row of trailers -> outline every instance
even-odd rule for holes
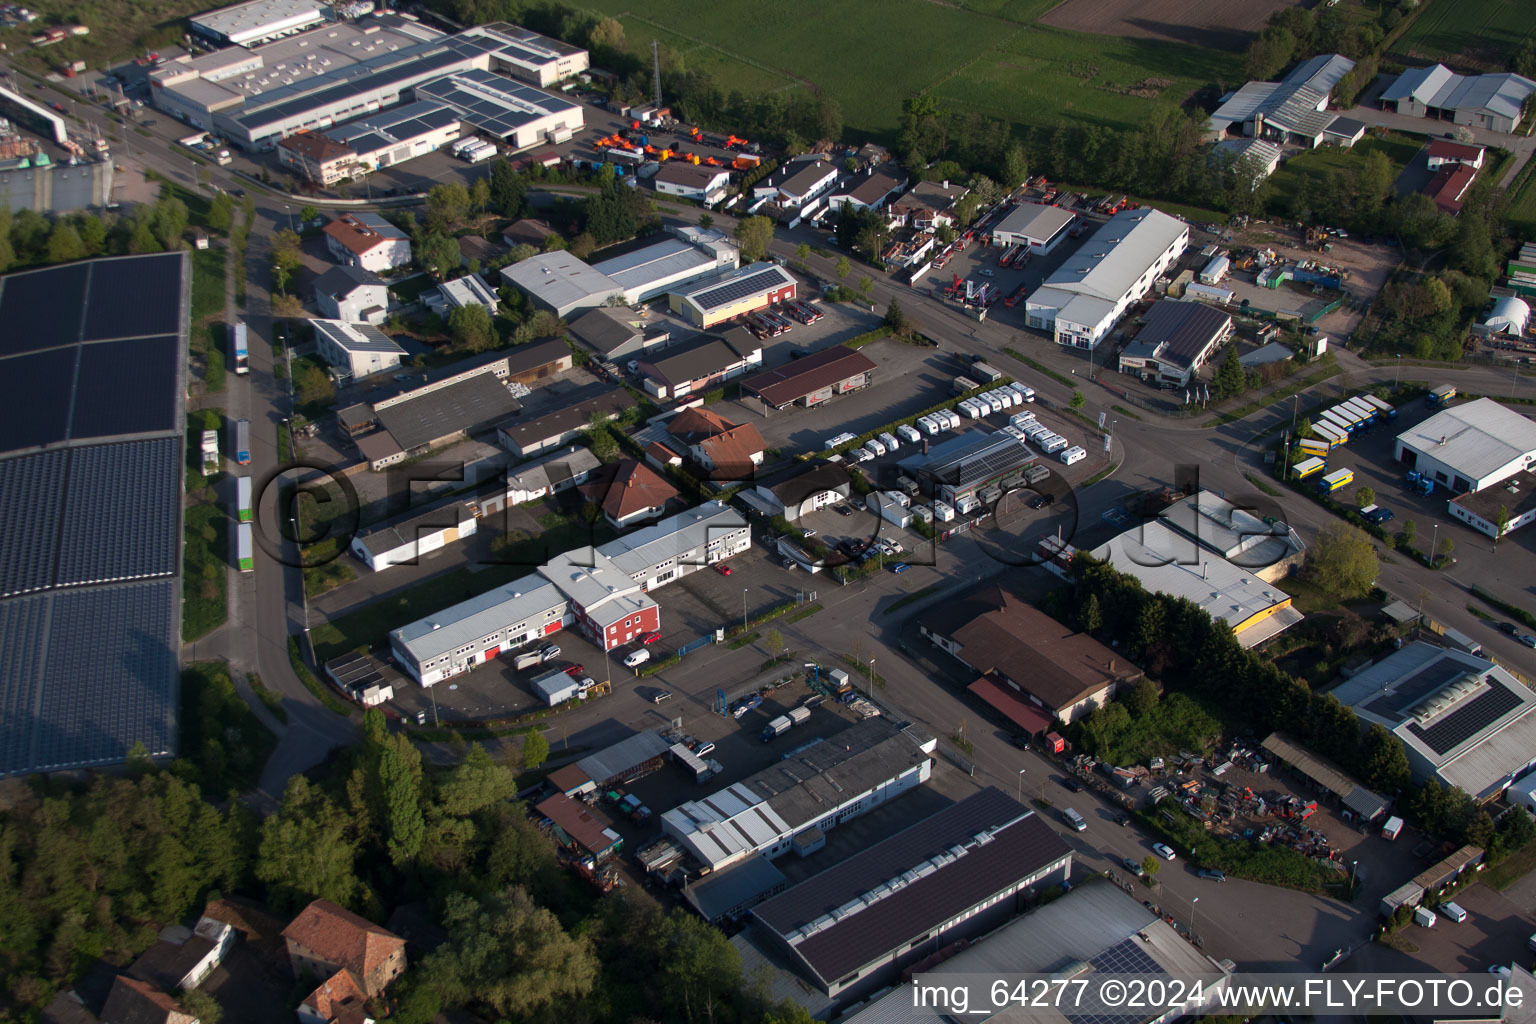
[[[252,497],[252,478],[248,476],[236,477],[237,488],[235,513],[236,523],[236,565],[241,572],[251,572],[254,568],[254,529]]]
[[[1299,480],[1319,475],[1319,486],[1326,491],[1336,491],[1352,482],[1354,476],[1350,470],[1328,471],[1327,458],[1331,450],[1344,446],[1357,433],[1367,432],[1378,422],[1395,419],[1398,413],[1392,405],[1373,395],[1365,394],[1345,401],[1318,414],[1312,421],[1313,437],[1300,439],[1297,443],[1299,461],[1292,467],[1292,475]]]

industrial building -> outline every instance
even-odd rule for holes
[[[406,352],[393,339],[367,322],[352,322],[316,319],[309,322],[313,328],[317,352],[323,360],[354,380],[397,368]]]
[[[730,167],[702,165],[680,160],[670,160],[665,162],[651,179],[657,192],[693,200],[711,206],[726,196],[730,180]]]
[[[571,797],[578,797],[597,792],[607,787],[624,784],[662,768],[671,745],[655,731],[646,730],[550,772],[546,781],[559,792]]]
[[[1020,476],[1024,468],[1035,462],[1035,457],[1026,444],[1010,433],[972,429],[932,446],[926,454],[916,453],[902,460],[899,465],[937,498],[951,506],[959,499],[976,494],[983,489]]]
[[[1153,304],[1146,314],[1144,326],[1118,356],[1119,372],[1136,375],[1147,382],[1170,388],[1186,388],[1219,348],[1231,338],[1234,328],[1232,317],[1219,309],[1194,301],[1161,300]]]
[[[1482,398],[1441,411],[1396,436],[1396,458],[1409,468],[1421,472],[1454,493],[1483,490],[1531,467],[1536,460],[1536,422],[1488,398]]]
[[[497,427],[497,443],[519,457],[528,457],[573,442],[587,431],[594,413],[605,419],[615,418],[634,406],[636,400],[625,388],[600,385],[571,396],[569,403],[561,408],[539,417],[501,422]]]
[[[754,854],[720,871],[712,872],[684,887],[683,898],[704,920],[716,925],[742,919],[755,905],[784,891],[788,886],[788,879],[769,859],[760,854]]]
[[[1526,101],[1536,90],[1536,82],[1516,74],[1502,73],[1464,76],[1453,73],[1442,64],[1405,70],[1383,90],[1379,98],[1382,109],[1402,114],[1444,121],[1506,133],[1513,132],[1522,121]]]
[[[278,142],[275,149],[280,165],[301,175],[310,182],[323,186],[329,186],[344,179],[360,177],[366,170],[352,149],[321,134],[310,132],[301,132],[285,138]]]
[[[616,284],[625,304],[634,306],[696,282],[711,280],[739,266],[739,247],[720,230],[682,226],[671,229],[672,238],[646,244],[629,252],[595,263],[592,268]]]
[[[1049,823],[1004,792],[990,786],[846,858],[813,877],[758,905],[752,912],[753,926],[766,945],[786,957],[807,980],[830,997],[848,999],[900,980],[901,970],[955,941],[979,935],[1018,915],[1043,888],[1068,882],[1073,852]]]
[[[969,689],[1030,736],[1050,729],[1057,720],[1069,725],[1088,715],[1143,677],[1142,671],[1088,635],[1066,627],[1000,586],[990,585],[928,610],[919,623],[919,632],[935,646],[949,653],[977,676]]]
[[[716,278],[671,291],[669,301],[671,311],[699,328],[707,329],[732,318],[796,297],[796,279],[785,269],[773,263],[756,263],[724,274]]]
[[[86,209],[107,207],[111,204],[115,165],[110,158],[71,166],[63,163],[21,168],[0,169],[0,204],[13,211],[26,209],[45,214],[62,214]]]
[[[800,463],[759,482],[752,489],[739,492],[743,500],[766,516],[782,516],[791,523],[798,521],[805,514],[848,498],[852,489],[848,473],[839,464],[823,461],[809,461]]]
[[[1109,563],[1118,572],[1136,578],[1146,591],[1189,600],[1216,619],[1229,625],[1240,645],[1250,649],[1302,620],[1286,592],[1214,552],[1203,549],[1187,536],[1154,519],[1120,535],[1090,552],[1093,558]]]
[[[1032,253],[1041,254],[1049,253],[1067,237],[1076,217],[1072,212],[1057,207],[1033,203],[1019,203],[992,230],[993,244],[1000,246],[1027,245]]]
[[[572,489],[584,482],[601,463],[586,447],[571,447],[509,470],[507,474],[506,504],[518,505]]]
[[[714,872],[760,852],[771,860],[789,851],[798,842],[802,852],[813,852],[831,829],[927,781],[931,774],[936,741],[911,726],[899,727],[883,716],[865,719],[826,739],[816,740],[783,760],[705,798],[688,801],[662,815],[662,829],[702,867]]]
[[[964,984],[967,978],[1016,976],[1079,977],[1139,976],[1184,978],[1217,976],[1220,980],[1207,987],[1224,986],[1231,972],[1187,941],[1174,925],[1108,880],[1094,879],[1006,924],[924,972],[926,984]],[[1112,1020],[1119,1024],[1162,1024],[1188,1014],[1186,1007],[1135,1009],[1128,1006],[1107,1007],[1097,1001],[1090,1007],[1058,1009],[1052,1006],[1030,1008],[1029,1017],[1047,1024],[1082,1024]],[[843,1024],[936,1024],[946,1017],[914,996],[914,982],[907,981],[845,1019]],[[1005,1006],[986,1010],[973,1005],[967,1021],[1012,1020],[1018,1015]]]
[[[417,564],[421,558],[477,532],[478,519],[469,503],[459,498],[450,498],[409,512],[376,525],[359,530],[353,537],[350,546],[351,553],[373,571],[381,571],[397,564]]]
[[[1187,224],[1147,206],[1118,213],[1098,229],[1026,299],[1026,322],[1030,328],[1051,332],[1058,344],[1090,349],[1096,346],[1130,305],[1142,299],[1187,247],[1189,232]]]
[[[377,273],[410,264],[412,257],[410,239],[405,233],[378,214],[365,212],[343,214],[325,225],[324,231],[331,256],[339,263]]]
[[[761,366],[762,348],[760,341],[744,328],[737,326],[717,336],[701,336],[697,340],[657,353],[648,353],[635,360],[635,372],[642,377],[645,390],[655,398],[677,400],[703,392]]]
[[[138,743],[153,758],[175,755],[181,643],[183,482],[190,262],[185,252],[88,260],[0,276],[0,323],[7,325],[0,349],[0,520],[6,533],[0,561],[0,776],[120,763]]]
[[[325,24],[329,5],[315,0],[251,0],[208,12],[188,18],[188,24],[194,36],[218,46],[253,47]]]
[[[154,105],[196,126],[216,132],[245,149],[265,151],[298,132],[318,132],[405,103],[429,101],[452,110],[464,125],[519,149],[565,139],[585,125],[580,105],[522,82],[544,85],[586,68],[586,53],[501,22],[478,26],[448,37],[413,18],[378,12],[351,23],[330,23],[250,49],[233,48],[169,61],[150,74]]]
[[[1381,724],[1402,742],[1416,785],[1435,777],[1443,787],[1458,787],[1479,801],[1491,800],[1536,765],[1536,694],[1503,668],[1483,658],[1421,641],[1408,644],[1354,675],[1332,691],[1333,696],[1354,710],[1363,725]]]
[[[1210,118],[1210,129],[1219,140],[1230,134],[1280,143],[1316,147],[1325,143],[1346,147],[1351,146],[1363,136],[1365,125],[1327,110],[1331,90],[1355,67],[1355,62],[1338,54],[1321,54],[1302,62],[1279,82],[1251,81],[1227,96]]]
[[[659,609],[648,593],[682,576],[740,553],[750,547],[750,529],[738,512],[718,502],[710,502],[598,547],[558,555],[534,573],[390,632],[391,651],[402,668],[423,686],[430,686],[571,625],[580,626],[594,641],[611,649],[628,642],[641,633],[659,629]]]
[[[546,309],[565,319],[598,306],[622,303],[623,287],[564,249],[540,254],[503,268],[500,273],[505,281],[523,293],[538,308]]]
[[[463,132],[463,121],[455,108],[434,100],[419,100],[372,114],[325,129],[322,137],[345,148],[353,157],[358,171],[367,172],[395,165],[436,150],[457,140]],[[280,158],[285,146],[307,136],[301,134],[284,140],[279,145]]]
[[[612,361],[627,361],[648,351],[660,351],[673,341],[672,333],[665,323],[651,324],[647,310],[637,314],[627,309],[600,307],[582,314],[569,324],[568,333],[575,340],[585,346],[601,359]]]
[[[478,304],[494,317],[499,307],[500,299],[478,274],[469,274],[446,282],[422,297],[429,310],[445,318],[455,310]]]
[[[1474,529],[1492,538],[1502,537],[1536,520],[1536,474],[1528,470],[1522,470],[1482,490],[1458,495],[1449,502],[1448,510],[1452,516]],[[1504,526],[1501,534],[1499,525],[1502,519]]]
[[[1186,542],[1168,553],[1185,560],[1195,557],[1196,548],[1214,553],[1267,582],[1278,582],[1300,566],[1306,546],[1295,530],[1265,509],[1238,506],[1215,491],[1202,490],[1174,502],[1159,513],[1157,519]]]
[[[833,346],[746,379],[740,384],[743,394],[753,394],[765,404],[781,409],[797,404],[807,407],[815,407],[834,397],[861,390],[872,385],[877,364],[857,350],[839,346]]]
[[[384,322],[387,316],[389,300],[387,284],[373,272],[349,265],[331,267],[315,281],[313,288],[314,301],[321,316],[328,320],[367,324],[376,326]]]

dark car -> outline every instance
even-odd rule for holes
[[[811,350],[804,348],[796,348],[791,350],[791,358],[798,359],[810,356],[812,352]]]
[[[1197,873],[1199,878],[1220,882],[1226,882],[1226,875],[1220,870],[1211,868],[1202,868]]]
[[[1146,872],[1142,864],[1133,857],[1124,857],[1123,862],[1124,866],[1139,878],[1146,876]]]
[[[851,508],[846,504],[840,503],[834,506],[834,511],[841,516],[850,516],[854,513]]]
[[[1497,626],[1501,631],[1511,636],[1519,636],[1519,630],[1515,624],[1508,622],[1502,622]]]
[[[1028,507],[1034,510],[1038,510],[1044,507],[1045,503],[1045,499],[1043,495],[1036,494],[1027,500]]]
[[[1070,791],[1076,793],[1082,792],[1084,787],[1074,778],[1070,777],[1066,777],[1061,784]]]

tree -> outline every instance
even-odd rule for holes
[[[287,229],[280,229],[272,235],[272,271],[274,283],[280,293],[286,294],[288,285],[302,266],[301,240],[297,234]]]
[[[1133,719],[1142,719],[1154,713],[1159,706],[1159,696],[1156,684],[1144,676],[1121,698]]]
[[[294,363],[294,387],[300,403],[308,406],[328,405],[335,400],[335,386],[330,376],[322,366],[308,358]]]
[[[1087,598],[1079,607],[1077,617],[1078,630],[1086,634],[1093,634],[1103,627],[1103,617],[1097,594],[1089,594]]]
[[[197,1019],[198,1024],[219,1024],[222,1020],[222,1007],[213,995],[201,989],[191,989],[182,993],[179,1001],[183,1009]]]
[[[471,202],[469,190],[460,182],[449,182],[434,186],[428,193],[425,224],[428,231],[449,233],[461,225],[469,210]]]
[[[356,841],[350,838],[350,824],[346,814],[302,775],[290,777],[278,811],[263,822],[254,875],[267,885],[268,902],[281,912],[292,913],[316,898],[325,898],[344,906],[351,905],[361,888],[353,867]]]
[[[1238,359],[1236,347],[1228,347],[1226,356],[1214,376],[1212,383],[1212,390],[1218,399],[1230,398],[1241,394],[1247,387],[1246,375]]]
[[[1086,398],[1081,389],[1074,388],[1072,395],[1069,401],[1069,406],[1074,410],[1083,408],[1086,404]]]
[[[85,244],[72,224],[64,220],[60,220],[55,225],[49,236],[47,247],[47,258],[50,263],[58,263],[81,259],[87,255]]]
[[[750,216],[739,222],[735,233],[741,252],[741,257],[744,262],[754,262],[764,259],[768,253],[773,237],[774,226],[772,220],[763,216]]]
[[[510,771],[495,762],[481,744],[473,743],[464,759],[437,788],[436,807],[445,813],[458,817],[465,817],[498,806],[515,795],[516,783]]]
[[[892,298],[882,322],[885,326],[898,333],[904,333],[906,328],[905,315],[897,299]]]
[[[698,1019],[713,1021],[715,1017],[714,1003],[740,990],[742,980],[739,954],[719,929],[680,909],[675,909],[665,920],[661,932],[659,946],[663,950],[662,973],[668,995],[675,999],[679,993],[682,997],[683,1018],[690,1023]]]
[[[1508,530],[1510,521],[1510,513],[1507,505],[1501,503],[1497,510],[1495,522],[1495,542],[1502,538]]]
[[[1455,546],[1453,540],[1449,537],[1439,539],[1434,554],[1434,558],[1436,566],[1443,564],[1451,559]]]
[[[163,198],[157,201],[153,209],[153,228],[156,237],[165,250],[175,250],[181,247],[183,234],[187,226],[188,214],[186,205],[179,199],[172,196]]]
[[[772,657],[777,657],[783,654],[785,647],[785,642],[781,632],[775,628],[769,630],[765,639],[765,646]]]
[[[846,256],[840,256],[837,261],[835,267],[835,273],[840,280],[846,279],[851,271],[851,264],[849,260]]]
[[[476,214],[483,213],[491,207],[491,193],[488,178],[476,178],[470,188],[469,195],[469,206]]]
[[[1369,506],[1375,503],[1375,494],[1372,488],[1366,486],[1362,486],[1356,490],[1355,497],[1357,505],[1362,508]]]
[[[420,262],[439,280],[444,280],[461,266],[462,256],[455,238],[441,232],[433,231],[427,235],[418,248],[417,255]]]
[[[301,224],[307,225],[320,218],[319,210],[314,205],[306,204],[301,209],[299,215]]]
[[[228,232],[233,225],[234,198],[227,193],[221,192],[211,202],[207,216],[208,226],[211,230],[218,232]]]
[[[448,329],[456,344],[470,352],[484,352],[494,347],[497,339],[492,318],[487,308],[477,302],[451,311],[448,318]]]
[[[547,739],[541,730],[536,729],[524,736],[521,753],[523,767],[528,770],[536,769],[547,760],[550,752],[550,747]]]
[[[1334,522],[1322,528],[1307,554],[1305,566],[1313,582],[1327,592],[1345,599],[1361,597],[1370,591],[1378,575],[1379,563],[1369,536],[1357,527]]]
[[[583,232],[577,235],[571,242],[569,252],[579,259],[584,260],[596,249],[596,241],[590,233]]]
[[[515,264],[532,257],[538,254],[538,250],[526,243],[520,243],[512,248],[509,252],[508,257],[509,264]]]
[[[493,207],[505,217],[520,218],[526,214],[526,181],[506,160],[498,159],[492,164],[490,176],[490,200]]]
[[[701,228],[708,230],[713,226],[715,219],[712,214],[705,212],[699,216],[698,223]]]
[[[874,281],[872,277],[866,274],[861,276],[858,286],[859,292],[867,297],[873,285]]]
[[[602,462],[609,462],[618,457],[618,444],[608,424],[608,420],[600,413],[594,412],[590,415],[586,433],[588,446],[594,455]]]
[[[1367,731],[1362,742],[1359,762],[1364,783],[1371,789],[1389,795],[1406,793],[1411,782],[1411,771],[1402,742],[1389,731],[1379,724],[1373,723]]]
[[[479,900],[459,891],[447,896],[441,925],[451,939],[427,957],[422,966],[428,982],[450,1006],[485,1007],[502,1017],[530,1018],[553,1006],[579,1003],[593,988],[599,969],[588,940],[567,934],[553,914],[535,904],[523,888],[512,887]]]
[[[800,243],[795,250],[796,258],[803,263],[809,260],[811,253],[811,247],[806,243]]]

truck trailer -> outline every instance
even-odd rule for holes
[[[240,523],[249,523],[253,519],[252,496],[252,479],[247,476],[237,478],[237,518]]]
[[[244,572],[254,571],[254,547],[253,524],[248,522],[238,524],[236,535],[237,539],[237,564],[239,571]]]
[[[249,465],[251,461],[250,430],[250,423],[248,419],[239,419],[234,423],[235,437],[235,459],[239,465]]]

